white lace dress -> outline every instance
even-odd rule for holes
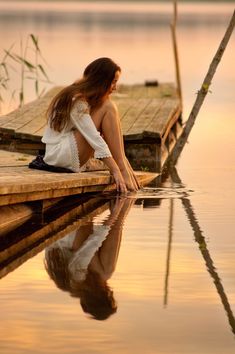
[[[54,131],[48,124],[43,135],[42,140],[46,145],[44,160],[49,165],[68,168],[75,172],[79,172],[82,171],[82,166],[80,166],[79,153],[79,146],[77,146],[76,140],[73,131],[76,129],[80,131],[89,144],[94,150],[94,157],[99,158],[112,157],[111,153],[106,143],[98,131],[89,113],[89,107],[87,102],[78,99],[74,104],[70,114],[70,121],[64,129],[60,132]]]

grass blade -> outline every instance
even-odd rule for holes
[[[49,78],[46,72],[41,64],[38,64],[38,67],[46,79],[49,81]]]
[[[38,43],[38,38],[36,37],[32,34],[30,34],[30,37],[37,51],[40,53],[40,49]]]

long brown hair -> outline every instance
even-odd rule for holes
[[[49,120],[50,127],[55,130],[60,132],[67,124],[70,118],[70,112],[74,103],[75,103],[76,99],[83,98],[87,101],[90,107],[91,111],[93,111],[101,105],[104,97],[108,92],[115,77],[115,73],[122,70],[115,62],[109,58],[103,57],[95,60],[88,65],[84,70],[83,77],[79,80],[61,90],[53,99],[47,111],[47,117]]]

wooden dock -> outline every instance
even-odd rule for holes
[[[54,96],[62,87],[54,87],[44,96],[0,118],[0,209],[2,216],[0,223],[0,227],[6,230],[25,221],[31,215],[32,209],[41,212],[61,199],[73,195],[111,191],[115,190],[114,181],[107,170],[88,169],[82,173],[55,173],[29,169],[28,164],[38,152],[43,152],[45,147],[41,140],[46,123],[46,118],[45,114],[49,103]],[[140,171],[135,173],[141,186],[146,185],[160,175],[165,162],[182,130],[180,101],[177,96],[175,87],[171,84],[163,84],[156,86],[134,85],[121,85],[119,91],[113,95],[113,99],[116,103],[119,111],[124,138],[126,154],[134,168]],[[15,205],[20,206],[16,213]],[[155,173],[145,172],[149,170]]]
[[[117,105],[119,111],[124,138],[126,155],[135,169],[143,169],[160,172],[164,165],[182,131],[181,114],[181,104],[173,84],[161,84],[157,86],[133,85],[121,85],[117,93],[113,94],[113,99]],[[44,151],[44,144],[40,142],[46,123],[45,113],[49,103],[54,95],[62,88],[60,87],[54,87],[44,96],[4,116],[0,117],[0,149],[3,149],[33,154]]]

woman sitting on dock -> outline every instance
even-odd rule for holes
[[[80,172],[89,158],[94,157],[103,161],[110,171],[116,184],[117,191],[123,193],[130,191],[137,191],[139,186],[133,171],[125,155],[124,149],[123,138],[121,133],[120,122],[117,110],[114,104],[110,99],[110,94],[114,91],[121,72],[121,68],[110,59],[103,57],[95,60],[87,66],[81,79],[66,87],[55,96],[50,105],[47,113],[48,119],[48,124],[43,136],[42,140],[46,145],[46,150],[44,160],[49,165],[67,168],[75,172]]]

